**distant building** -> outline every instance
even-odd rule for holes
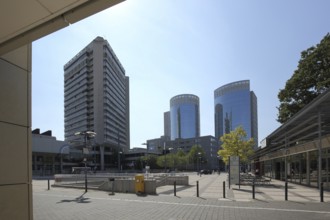
[[[125,158],[126,168],[132,170],[141,170],[146,169],[146,165],[147,167],[148,165],[146,160],[144,160],[146,156],[156,156],[156,157],[160,155],[160,153],[153,151],[149,151],[148,149],[144,148],[132,148],[125,153]]]
[[[170,100],[170,113],[171,135],[171,140],[174,140],[178,138],[196,138],[200,136],[200,118],[199,103],[199,99],[197,96],[190,94],[181,94],[183,95],[178,95],[174,97]]]
[[[209,169],[211,170],[224,169],[224,164],[218,157],[217,153],[220,148],[218,140],[214,137],[209,135],[210,136],[202,136],[195,138],[178,138],[174,140],[170,140],[163,137],[155,139],[147,140],[148,146],[148,151],[153,152],[158,151],[159,155],[160,154],[176,153],[179,149],[186,153],[190,151],[192,147],[196,145],[201,147],[206,155],[201,162],[200,169]],[[197,170],[198,168],[196,163],[191,166],[185,169],[192,170]]]
[[[110,157],[118,152],[127,151],[130,145],[130,132],[129,103],[129,78],[125,75],[125,71],[123,67],[108,42],[101,37],[97,37],[88,45],[68,62],[64,66],[64,106],[65,128],[65,141],[69,142],[79,140],[79,137],[75,136],[75,132],[90,131],[97,132],[93,144],[100,153],[100,157],[95,161],[102,170],[114,166],[113,161],[117,161]]]
[[[247,134],[247,138],[253,138],[255,142],[255,150],[258,145],[258,127],[257,104],[257,98],[253,91],[250,91],[250,80],[243,80],[224,85],[220,87],[214,91],[215,129],[215,136],[218,140],[223,134],[228,133],[240,126],[245,130]]]
[[[147,140],[147,150],[150,152],[161,152],[164,148],[164,147],[169,140],[170,142],[170,138],[167,136],[160,136],[162,137],[158,138]]]
[[[46,176],[63,173],[72,173],[72,167],[80,167],[84,166],[83,160],[87,156],[83,154],[83,149],[74,147],[73,145],[64,141],[58,140],[53,136],[50,130],[40,133],[40,129],[34,129],[32,132],[32,174],[35,176]],[[94,170],[96,165],[93,159],[95,156],[99,157],[98,152],[93,151],[87,158],[87,166]]]
[[[168,111],[164,113],[164,136],[169,137],[171,136],[171,126],[170,115],[170,111]]]

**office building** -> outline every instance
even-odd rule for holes
[[[242,126],[247,134],[247,138],[253,138],[255,142],[255,149],[258,145],[258,130],[257,107],[257,98],[253,91],[250,91],[250,80],[243,80],[224,85],[220,87],[214,91],[214,98],[215,120],[215,137],[218,139],[224,134],[236,129],[237,127]]]
[[[102,170],[111,167],[111,155],[128,150],[130,145],[129,121],[129,78],[125,75],[125,71],[116,55],[107,41],[101,37],[97,37],[69,61],[64,66],[64,91],[65,142],[76,141],[78,137],[74,135],[78,132],[93,131],[96,133],[93,144],[100,153],[100,157],[97,162]]]
[[[174,97],[170,100],[170,113],[171,135],[171,140],[174,140],[178,138],[195,138],[200,136],[200,118],[199,103],[199,99],[197,96],[190,94],[181,94],[183,95],[178,95]]]

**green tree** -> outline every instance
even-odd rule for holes
[[[194,169],[201,168],[197,166],[203,161],[205,161],[205,152],[203,148],[199,145],[193,145],[187,155],[187,161],[189,165],[190,169]]]
[[[186,155],[182,149],[178,149],[176,153],[171,153],[164,155],[158,157],[156,162],[159,167],[177,169],[187,169],[189,164],[189,166],[191,170],[195,164],[196,166],[199,160],[199,156],[201,159],[205,158],[205,153],[203,149],[198,145],[194,145]]]
[[[218,155],[220,155],[225,163],[226,164],[228,164],[229,158],[231,156],[239,156],[240,160],[243,164],[248,162],[248,158],[253,155],[254,151],[253,150],[254,142],[253,138],[251,138],[247,140],[247,135],[244,129],[240,126],[234,130],[227,134],[224,134],[220,139],[222,143],[222,149],[218,151]]]
[[[148,165],[150,168],[151,169],[157,169],[159,168],[157,162],[158,157],[154,155],[145,155],[147,156],[143,156],[141,159],[144,166]]]
[[[200,146],[199,145],[195,145],[191,147],[190,151],[189,151],[187,156],[188,156],[190,163],[197,163],[199,159],[199,157],[203,158],[205,157],[205,153],[204,149]]]
[[[170,163],[169,165],[171,159],[170,156],[170,154],[166,154],[166,156],[164,155],[158,157],[157,161],[157,165],[158,165],[164,168],[167,167],[165,168],[169,168]]]
[[[187,162],[187,158],[184,152],[180,149],[175,153],[171,153],[164,155],[158,157],[156,162],[159,167],[163,167],[164,168],[165,166],[169,168],[175,169],[179,169],[184,167],[185,166]]]
[[[312,101],[316,97],[330,87],[330,37],[329,33],[321,40],[321,42],[315,46],[309,48],[301,53],[301,58],[298,64],[298,68],[294,72],[292,76],[286,83],[285,88],[278,93],[280,104],[278,108],[278,122],[283,123],[290,119],[295,114],[306,105]]]
[[[165,165],[165,157],[163,154],[162,156],[158,156],[157,161],[156,162],[159,167],[163,167],[164,169]]]

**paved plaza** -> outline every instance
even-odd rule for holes
[[[227,174],[199,175],[191,173],[189,176],[189,186],[177,186],[176,196],[174,196],[174,186],[165,186],[157,188],[157,195],[151,195],[139,196],[134,194],[116,193],[112,195],[107,192],[102,191],[90,190],[86,193],[81,189],[60,188],[58,187],[47,190],[47,180],[33,180],[33,200],[34,220],[55,219],[59,219],[63,220],[72,219],[91,219],[95,220],[110,219],[162,219],[166,220],[195,219],[233,219],[238,220],[242,219],[261,220],[296,219],[300,218],[307,219],[330,219],[330,193],[325,191],[324,198],[324,202],[321,204],[318,190],[316,189],[293,184],[289,184],[288,201],[285,201],[284,192],[284,184],[280,181],[272,180],[270,185],[256,186],[255,200],[252,197],[252,186],[232,186],[229,190],[226,184],[225,198],[223,198],[223,181],[227,181]],[[198,180],[199,186],[199,197],[197,197],[197,191],[196,184]]]

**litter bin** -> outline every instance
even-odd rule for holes
[[[135,191],[137,194],[144,193],[144,175],[140,174],[137,174],[135,177]]]

